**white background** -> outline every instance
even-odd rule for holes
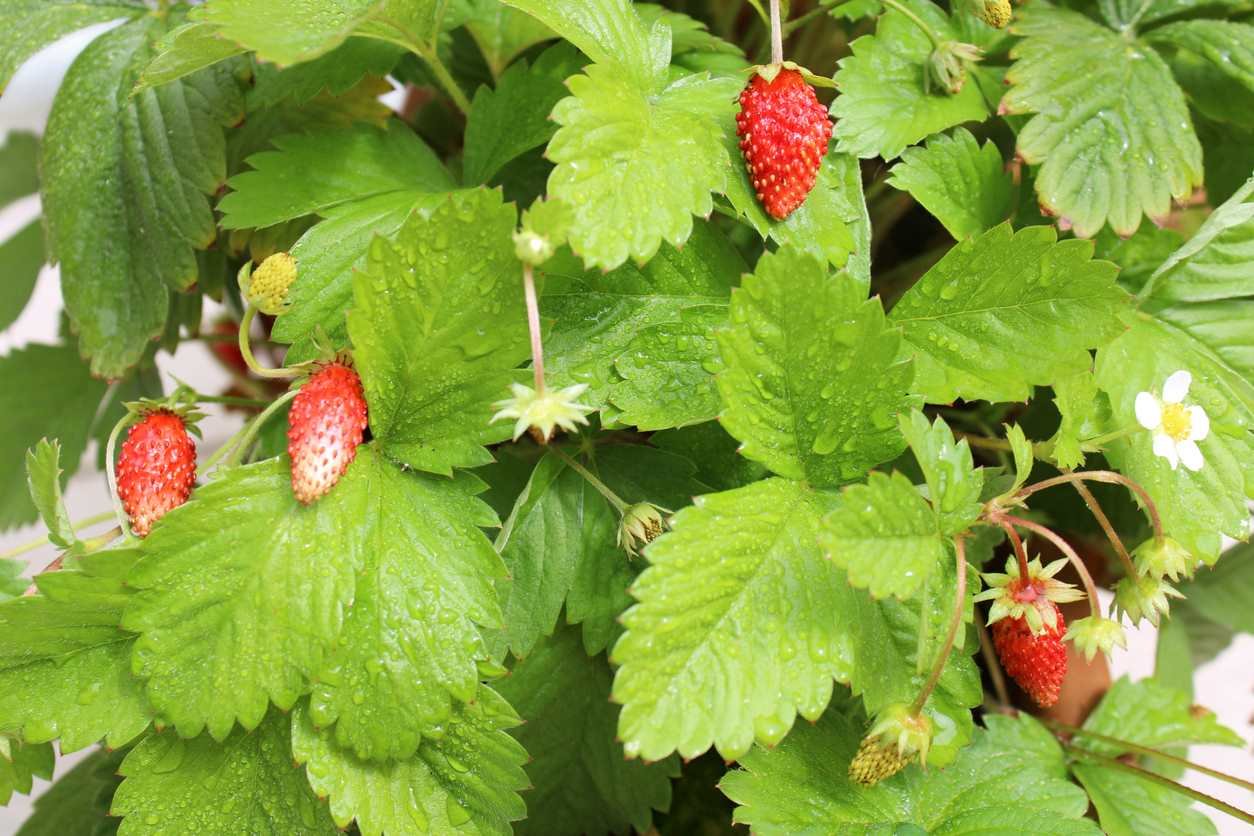
[[[1254,779],[1254,762],[1248,748],[1254,732],[1254,636],[1241,635],[1225,652],[1196,672],[1195,691],[1198,701],[1217,713],[1220,721],[1245,737],[1246,747],[1198,746],[1191,748],[1190,759],[1247,779]],[[19,71],[0,101],[0,133],[15,129],[42,132],[51,98],[73,56],[109,24],[75,34],[41,52]],[[56,268],[44,268],[33,297],[20,319],[0,336],[0,355],[29,342],[55,342],[61,302]],[[162,356],[162,367],[204,392],[219,392],[228,381],[202,344],[183,344],[174,357]],[[94,468],[95,449],[88,449],[82,469],[67,488],[67,501],[73,518],[83,518],[107,509],[110,505],[104,479]],[[1111,670],[1116,677],[1127,674],[1136,680],[1152,674],[1156,631],[1148,627],[1130,632],[1128,651],[1116,651]],[[1246,809],[1254,809],[1254,794],[1192,772],[1184,777],[1187,784]],[[0,241],[6,238],[39,213],[38,198],[24,199],[0,212]],[[203,425],[202,451],[212,451],[237,428],[239,421],[212,409]],[[0,836],[11,836],[30,811],[30,798],[16,795],[7,808],[0,808]],[[44,531],[32,526],[0,535],[0,551],[36,538]],[[1202,807],[1213,818],[1223,836],[1251,833],[1249,828],[1221,813]],[[30,569],[38,570],[54,557],[50,549],[26,555]],[[32,794],[37,796],[47,785],[40,781]],[[58,763],[58,775],[68,768],[66,760]],[[20,397],[20,393],[5,393],[5,397]]]

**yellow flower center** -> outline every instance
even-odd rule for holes
[[[1179,443],[1188,439],[1191,428],[1191,416],[1189,410],[1181,404],[1177,403],[1163,404],[1162,411],[1162,432]]]

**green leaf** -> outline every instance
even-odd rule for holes
[[[169,31],[155,47],[156,54],[144,68],[136,84],[137,91],[159,86],[179,79],[232,57],[242,54],[245,50],[239,46],[221,38],[215,26],[204,22],[189,22]]]
[[[368,76],[385,77],[395,66],[402,51],[396,44],[365,38],[350,38],[342,44],[319,58],[283,69],[265,63],[254,67],[255,85],[248,95],[249,110],[279,106],[285,102],[303,103],[316,99],[319,95],[339,96],[349,92]]]
[[[0,602],[21,596],[28,586],[28,580],[21,576],[25,566],[22,562],[9,558],[0,558]]]
[[[716,490],[730,490],[759,480],[767,475],[766,469],[761,465],[738,455],[738,442],[726,432],[718,422],[712,421],[701,424],[656,433],[649,438],[653,445],[691,460],[697,466],[697,476]]]
[[[648,832],[654,810],[665,811],[671,803],[671,779],[680,773],[674,758],[651,764],[625,760],[615,738],[618,708],[609,702],[612,674],[604,658],[585,654],[577,628],[562,628],[519,663],[500,684],[501,693],[517,709],[524,723],[513,733],[532,758],[526,768],[533,788],[524,795],[528,805],[528,817],[515,828],[519,834],[596,833]]]
[[[1006,426],[1006,437],[1011,447],[1015,468],[1014,482],[1007,492],[1014,492],[1024,485],[1030,476],[1034,465],[1034,455],[1032,442],[1027,439],[1022,428],[1017,424]]]
[[[5,139],[4,145],[0,147],[0,206],[6,206],[16,199],[36,193],[39,189],[38,165],[39,139],[35,134],[10,130]]]
[[[945,541],[939,529],[937,516],[908,479],[895,471],[891,476],[872,471],[865,485],[853,485],[842,491],[837,505],[824,519],[819,539],[828,557],[846,571],[849,583],[866,589],[877,598],[891,595],[901,599],[912,598],[927,580],[935,567],[947,554]]]
[[[903,355],[915,358],[917,370],[914,387],[930,403],[948,403],[956,399],[1000,401],[1027,400],[1034,385],[1049,385],[1062,376],[1087,369],[1090,359],[1086,349],[1102,346],[1124,330],[1118,315],[1126,308],[1127,295],[1114,283],[1118,268],[1108,262],[1092,261],[1092,243],[1075,240],[1058,241],[1053,227],[1030,227],[1013,232],[1009,224],[1003,224],[955,246],[916,283],[892,309],[890,320],[904,329]]]
[[[1215,826],[1205,814],[1194,808],[1188,797],[1135,775],[1099,765],[1080,761],[1072,767],[1073,773],[1084,788],[1097,812],[1102,831],[1109,836],[1137,836],[1148,833],[1187,833],[1199,836],[1216,833]]]
[[[596,64],[568,81],[572,95],[559,102],[551,116],[560,126],[547,148],[547,157],[557,164],[548,181],[548,195],[571,206],[570,246],[592,268],[614,269],[630,257],[642,263],[653,257],[664,240],[679,247],[693,231],[693,215],[709,216],[714,209],[710,191],[724,192],[732,164],[723,141],[723,126],[740,87],[740,79],[702,74],[682,77],[651,96],[611,64]]]
[[[226,147],[222,128],[238,121],[244,110],[238,81],[225,67],[213,67],[162,87],[128,95],[165,25],[154,16],[105,32],[74,61],[54,101],[45,136],[43,163],[43,204],[48,232],[49,256],[60,262],[63,296],[83,354],[91,359],[93,375],[118,378],[140,359],[149,342],[163,332],[169,305],[169,289],[184,290],[198,280],[196,249],[205,249],[216,241],[216,228],[207,195],[216,192],[226,177]]]
[[[392,237],[412,212],[431,212],[444,198],[444,194],[404,190],[390,192],[338,205],[323,212],[324,219],[308,229],[289,251],[298,264],[298,276],[290,291],[291,308],[274,323],[273,339],[293,344],[292,352],[304,357],[314,351],[311,342],[320,327],[336,344],[347,344],[346,315],[352,301],[354,273],[365,270],[370,241],[377,235]]]
[[[947,535],[956,535],[970,527],[983,511],[980,499],[984,484],[984,471],[974,469],[971,451],[966,440],[957,441],[946,423],[939,416],[930,425],[921,411],[914,410],[908,416],[899,416],[900,428],[914,454],[928,487],[928,496],[941,521],[941,531]]]
[[[17,320],[30,299],[40,272],[46,260],[42,225],[36,219],[0,244],[0,268],[7,278],[0,288],[0,330],[5,330]]]
[[[470,16],[465,25],[467,30],[479,47],[483,57],[494,77],[498,78],[514,58],[536,44],[556,37],[555,33],[541,21],[495,0],[466,0]]]
[[[13,599],[0,606],[0,732],[18,733],[29,742],[44,742],[59,738],[62,753],[77,751],[103,738],[112,749],[127,743],[144,731],[153,715],[144,697],[142,683],[132,676],[130,661],[134,637],[118,628],[125,598],[120,580],[99,578],[76,571],[65,570],[40,577],[40,595]]]
[[[1078,468],[1084,463],[1085,455],[1081,447],[1081,442],[1098,436],[1102,432],[1099,428],[1109,417],[1109,404],[1099,391],[1096,378],[1090,368],[1072,375],[1060,377],[1053,383],[1054,401],[1061,417],[1060,425],[1054,437],[1050,441],[1053,445],[1052,457],[1055,464],[1064,469]]]
[[[1155,302],[1198,302],[1223,300],[1254,295],[1254,281],[1246,268],[1254,255],[1254,176],[1226,202],[1215,210],[1188,241],[1167,258],[1148,280],[1142,295]]]
[[[1159,222],[1170,212],[1172,199],[1184,200],[1202,180],[1202,156],[1183,94],[1159,54],[1142,42],[1106,28],[1079,13],[1050,6],[1039,6],[1019,11],[1012,31],[1025,37],[1011,52],[1017,60],[1005,77],[1012,86],[1002,101],[1001,112],[1035,114],[1018,134],[1017,154],[1028,163],[1042,165],[1035,178],[1039,204],[1086,238],[1095,234],[1108,222],[1122,236],[1136,231],[1143,214]]]
[[[862,37],[851,43],[852,55],[841,59],[834,77],[839,93],[831,109],[836,121],[837,150],[863,158],[879,156],[889,160],[900,155],[905,148],[930,135],[967,121],[984,121],[989,110],[976,84],[966,84],[957,95],[925,90],[925,68],[934,46],[925,34],[903,14],[892,9],[880,18],[876,34]],[[907,7],[945,40],[958,39],[944,12],[928,0],[906,0]]]
[[[1097,354],[1096,367],[1097,384],[1109,395],[1113,427],[1137,427],[1131,436],[1111,442],[1105,451],[1107,458],[1122,472],[1142,485],[1156,504],[1166,532],[1209,563],[1213,563],[1221,548],[1221,532],[1239,538],[1249,536],[1248,475],[1254,468],[1254,440],[1250,439],[1254,420],[1254,386],[1246,376],[1232,368],[1204,344],[1175,326],[1140,315],[1128,331]],[[1152,452],[1152,433],[1137,426],[1134,407],[1137,393],[1160,391],[1167,377],[1182,368],[1193,375],[1186,403],[1202,405],[1210,420],[1210,434],[1199,443],[1205,465],[1197,472],[1182,468],[1173,470],[1168,461]]]
[[[814,187],[803,204],[781,222],[768,216],[757,199],[739,148],[733,114],[728,114],[724,131],[724,140],[733,164],[725,194],[732,205],[763,237],[769,236],[783,247],[805,251],[838,267],[844,266],[850,274],[870,284],[870,223],[862,193],[860,167],[855,157],[830,151],[823,159]]]
[[[476,663],[489,655],[480,629],[501,627],[501,613],[492,583],[505,577],[505,566],[480,529],[498,523],[490,509],[472,495],[481,488],[473,476],[450,480],[402,471],[369,447],[360,448],[354,479],[368,488],[366,515],[353,521],[365,559],[349,613],[331,654],[324,662],[310,697],[310,718],[321,728],[335,723],[334,738],[338,745],[362,759],[409,758],[423,737],[435,735],[454,710],[454,702],[474,699],[479,684]]]
[[[589,388],[581,400],[594,407],[606,403],[622,378],[615,365],[619,358],[634,360],[628,373],[633,380],[655,372],[652,355],[641,358],[628,352],[639,338],[636,350],[661,350],[659,342],[640,336],[661,325],[679,325],[690,308],[723,308],[727,305],[731,288],[747,267],[736,247],[711,223],[697,223],[683,249],[663,245],[656,256],[642,266],[626,264],[610,272],[584,269],[563,250],[540,269],[544,281],[541,314],[556,320],[545,340],[546,368],[555,385],[587,384]],[[675,353],[674,343],[656,357],[661,361]],[[623,388],[624,396],[633,407],[631,384]],[[702,345],[689,345],[688,350],[698,350]]]
[[[646,553],[651,565],[637,578],[631,592],[640,602],[621,617],[628,630],[613,649],[613,661],[619,665],[612,697],[623,705],[618,732],[628,756],[657,761],[675,750],[688,759],[714,745],[725,759],[739,759],[756,740],[776,744],[792,726],[797,712],[811,721],[820,715],[831,696],[833,679],[846,680],[852,672],[850,638],[842,632],[838,593],[845,583],[838,569],[821,555],[816,540],[821,514],[830,508],[830,501],[797,483],[772,478],[737,490],[706,496],[672,518],[672,531],[655,541]]]
[[[187,738],[207,728],[215,739],[225,740],[237,720],[247,730],[262,722],[269,701],[286,711],[309,689],[309,680],[324,669],[353,599],[356,574],[367,561],[370,544],[364,536],[374,507],[372,454],[364,447],[335,490],[312,506],[303,506],[292,497],[288,462],[281,458],[231,470],[197,489],[191,501],[167,514],[140,545],[143,557],[126,580],[139,591],[129,604],[123,622],[126,629],[141,633],[134,650],[134,670],[147,680],[147,695],[164,718]]]
[[[48,540],[62,549],[70,547],[77,539],[61,494],[61,481],[62,471],[59,465],[60,445],[56,440],[49,442],[45,437],[26,453],[26,469],[28,486],[32,500],[48,530]]]
[[[648,29],[632,6],[631,0],[501,0],[504,4],[526,12],[575,46],[596,63],[605,65],[607,72],[621,77],[628,86],[644,93],[652,93],[663,79],[670,59],[671,38],[669,28],[663,24]]]
[[[742,451],[780,475],[825,487],[857,479],[870,467],[893,458],[904,448],[895,418],[914,403],[907,392],[914,370],[909,362],[896,360],[901,335],[887,324],[878,298],[865,299],[865,285],[844,273],[830,276],[822,263],[805,254],[782,250],[761,259],[756,269],[733,294],[729,328],[717,338],[725,367],[716,380],[725,406],[722,421],[728,431],[742,441]]]
[[[725,793],[739,804],[733,820],[764,836],[801,833],[830,834],[849,832],[1035,834],[1067,835],[1100,833],[1094,824],[1083,818],[1088,805],[1084,793],[1066,779],[1061,748],[1046,729],[1024,713],[1016,719],[991,714],[984,717],[988,728],[977,732],[974,743],[948,769],[925,771],[916,765],[870,788],[850,782],[845,772],[866,730],[862,717],[831,710],[814,726],[801,726],[776,750],[755,749],[743,759],[742,769],[729,773],[720,784]]]
[[[0,93],[4,90],[15,71],[32,55],[66,35],[91,25],[121,18],[133,18],[146,12],[144,4],[130,0],[23,0],[3,0],[0,4],[0,21],[4,21],[6,36],[0,47]]]
[[[527,753],[504,731],[519,724],[518,717],[505,700],[484,686],[474,700],[459,707],[448,721],[443,737],[425,739],[415,755],[405,760],[380,762],[362,761],[335,745],[328,732],[317,730],[301,706],[292,716],[292,754],[307,770],[310,784],[320,797],[330,797],[331,816],[342,829],[355,819],[362,836],[418,836],[456,832],[509,835],[510,823],[525,816],[525,806],[517,792],[527,785],[522,768]]]
[[[0,391],[22,394],[10,399],[0,424],[0,462],[4,463],[0,480],[0,530],[37,520],[37,512],[30,499],[23,466],[25,452],[44,436],[59,439],[66,464],[65,480],[74,473],[85,450],[94,416],[106,389],[106,384],[92,377],[73,346],[50,346],[31,344],[0,359]]]
[[[124,779],[114,796],[111,815],[124,816],[119,832],[123,836],[177,831],[204,834],[265,833],[333,834],[337,832],[325,807],[320,803],[292,761],[288,717],[273,711],[252,733],[238,730],[220,744],[207,735],[184,740],[171,731],[145,738],[124,760],[120,772]]]
[[[464,175],[467,183],[488,183],[504,165],[525,152],[545,144],[554,134],[557,126],[548,118],[554,107],[567,93],[564,80],[582,68],[585,59],[568,45],[558,45],[543,52],[530,67],[524,59],[513,65],[498,79],[494,89],[483,86],[476,92],[467,121],[464,142]]]
[[[1181,82],[1200,110],[1215,118],[1227,116],[1229,107],[1236,112],[1247,111],[1235,118],[1246,127],[1254,126],[1254,119],[1248,114],[1248,109],[1239,103],[1254,95],[1254,26],[1233,21],[1215,20],[1190,20],[1169,23],[1146,34],[1145,41],[1160,49],[1176,50],[1185,53],[1187,70],[1182,74]],[[1228,99],[1226,104],[1215,104],[1220,97]],[[1172,61],[1173,71],[1179,65]]]
[[[492,461],[491,456],[482,446],[509,438],[513,427],[507,422],[490,423],[494,403],[506,395],[509,383],[518,378],[515,367],[528,355],[521,276],[511,237],[517,220],[513,205],[503,203],[499,191],[479,190],[452,194],[427,216],[412,214],[391,242],[377,237],[371,245],[368,267],[354,279],[354,306],[347,319],[370,412],[370,428],[386,454],[414,468],[448,475],[452,467],[471,467]]]
[[[1233,731],[1219,724],[1213,712],[1193,706],[1187,694],[1166,687],[1151,679],[1134,682],[1124,675],[1114,684],[1085,722],[1083,729],[1143,746],[1158,749],[1197,743],[1244,745],[1243,739]],[[1084,737],[1083,732],[1077,732],[1073,742],[1087,750],[1114,757],[1124,754],[1125,750],[1117,745]]]
[[[343,130],[281,137],[273,142],[277,150],[260,152],[247,159],[252,169],[230,178],[231,191],[219,204],[225,229],[261,228],[311,214],[322,213],[342,204],[394,192],[441,192],[453,189],[453,182],[432,150],[404,124],[393,119],[383,131],[362,124]],[[325,164],[328,159],[338,160],[334,167]]]
[[[22,744],[15,741],[11,743],[5,738],[0,738],[6,746],[0,756],[0,806],[7,805],[14,792],[29,794],[33,786],[32,777],[52,778],[55,757],[51,744]]]
[[[957,241],[982,233],[1010,217],[1013,210],[1013,186],[996,145],[988,139],[982,147],[966,128],[956,128],[951,135],[938,134],[930,138],[924,147],[907,148],[901,155],[901,160],[891,171],[888,183],[907,192],[940,221]]]
[[[58,779],[34,801],[34,810],[18,830],[15,836],[65,836],[70,833],[79,836],[110,836],[117,831],[119,822],[108,815],[113,795],[120,781],[116,774],[125,754],[125,750],[109,751],[101,747],[93,752]]]
[[[1247,543],[1238,545],[1225,553],[1218,563],[1208,569],[1200,569],[1194,579],[1178,586],[1185,598],[1181,604],[1237,632],[1254,634],[1254,551],[1254,547]]]

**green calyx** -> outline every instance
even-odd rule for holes
[[[1115,620],[1098,616],[1090,616],[1071,622],[1064,637],[1064,641],[1071,641],[1076,648],[1085,654],[1086,659],[1091,661],[1099,650],[1108,657],[1116,646],[1126,649],[1127,641],[1123,626]]]
[[[628,507],[623,513],[618,532],[618,545],[633,557],[638,556],[639,550],[665,532],[666,524],[661,509],[648,502],[640,502]]]
[[[752,66],[749,71],[760,76],[769,83],[774,81],[781,71],[786,69],[800,73],[807,82],[813,86],[834,89],[836,85],[833,79],[819,75],[805,67],[794,62],[785,60],[783,62]]]
[[[934,733],[933,722],[922,713],[912,713],[909,706],[898,703],[885,708],[862,742],[849,767],[849,776],[853,781],[865,785],[873,785],[895,774],[916,759],[925,766]]]
[[[1160,579],[1168,577],[1173,581],[1178,581],[1182,577],[1191,577],[1197,565],[1197,560],[1182,544],[1170,537],[1148,540],[1133,550],[1132,556],[1139,574]]]
[[[954,41],[943,41],[933,50],[926,66],[925,79],[929,88],[934,87],[947,94],[955,95],[961,91],[967,80],[967,65],[982,60],[983,52],[975,45]]]
[[[1114,609],[1116,616],[1126,615],[1134,626],[1144,618],[1154,625],[1158,625],[1162,616],[1168,614],[1170,609],[1169,598],[1183,598],[1182,594],[1161,578],[1150,575],[1126,576],[1115,585]]]
[[[1069,584],[1056,580],[1054,576],[1067,564],[1066,558],[1042,567],[1039,558],[1028,563],[1028,579],[1021,579],[1017,561],[1012,557],[1007,560],[1006,573],[985,573],[981,576],[988,588],[974,597],[975,601],[992,600],[987,622],[989,626],[1005,617],[1024,619],[1034,634],[1039,634],[1047,626],[1051,629],[1057,628],[1057,611],[1054,605],[1079,600],[1084,597],[1083,592]]]

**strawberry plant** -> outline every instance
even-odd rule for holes
[[[1193,669],[1254,624],[1254,558],[1248,546],[1254,463],[1254,19],[1247,2],[926,0],[266,0],[0,0],[0,87],[35,51],[82,27],[110,21],[68,68],[41,138],[14,134],[3,148],[2,202],[38,191],[43,217],[1,244],[0,325],[18,317],[44,261],[58,265],[66,326],[57,344],[30,344],[1,357],[0,529],[42,521],[47,535],[0,558],[0,804],[54,773],[55,755],[87,751],[39,800],[22,834],[611,833],[1215,833],[1207,812],[1252,825],[1254,812],[1195,787],[1186,766],[1248,791],[1249,781],[1187,760],[1190,743],[1242,745],[1193,692]],[[207,342],[231,387],[204,393],[163,372],[165,357],[187,342]],[[1104,659],[1130,653],[1126,625],[1158,626],[1154,676],[1111,682]],[[68,509],[62,490],[88,452],[116,507]],[[192,440],[201,414],[229,407],[241,426],[226,442]]]

